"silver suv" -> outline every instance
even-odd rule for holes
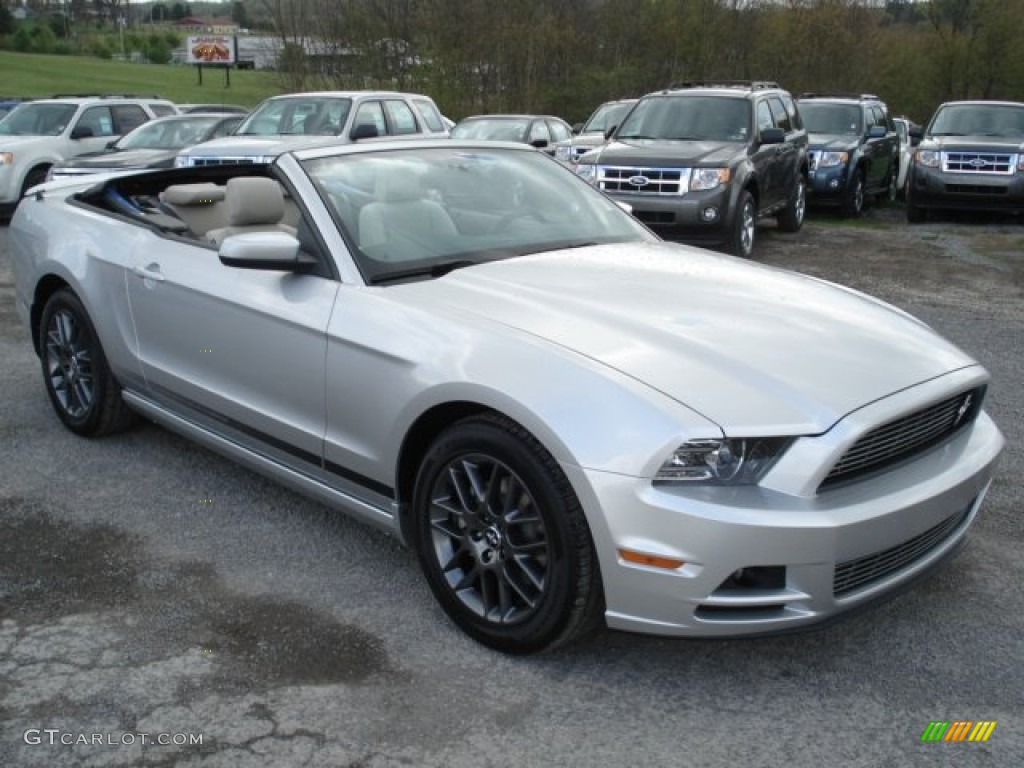
[[[85,153],[103,150],[109,143],[154,117],[177,113],[177,108],[172,102],[153,97],[95,96],[73,96],[34,100],[20,105],[0,120],[0,213],[10,213],[27,190],[44,181],[51,165]]]
[[[433,138],[449,136],[442,115],[431,98],[422,95],[379,91],[350,91],[346,92],[314,92],[282,95],[268,98],[255,109],[233,135],[196,145],[178,155],[176,166],[198,166],[231,163],[269,163],[283,151],[378,138]]]

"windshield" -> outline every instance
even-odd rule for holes
[[[530,121],[526,119],[504,119],[472,119],[461,122],[451,130],[451,138],[525,142]]]
[[[61,134],[75,114],[77,107],[73,104],[46,103],[23,104],[14,109],[0,121],[0,134],[22,136],[55,136]]]
[[[303,165],[348,240],[365,278],[370,282],[436,277],[454,268],[552,250],[596,244],[654,240],[658,239],[608,198],[541,153],[481,146],[475,147],[438,147],[333,156],[304,161]]]
[[[598,133],[602,134],[608,129],[618,124],[635,102],[619,103],[607,103],[598,108],[588,120],[580,133]]]
[[[862,111],[859,105],[800,101],[798,106],[805,128],[809,133],[860,136],[863,132],[862,123]]]
[[[928,136],[978,135],[1013,138],[1024,138],[1024,106],[1011,105],[959,104],[940,107],[928,129]]]
[[[136,149],[181,149],[203,141],[210,130],[221,118],[217,116],[199,117],[176,118],[151,121],[140,126],[124,136],[115,145],[119,150]]]
[[[709,96],[684,96],[650,96],[639,101],[620,126],[616,135],[618,140],[641,139],[710,141],[746,141],[749,135],[751,121],[749,105],[746,99]]]
[[[342,132],[351,107],[351,100],[346,98],[320,97],[290,97],[271,99],[262,103],[248,118],[236,132],[236,135],[292,135],[296,134],[317,135],[336,135]]]

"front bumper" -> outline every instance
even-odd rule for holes
[[[614,192],[607,193],[614,199],[630,205],[634,217],[662,236],[681,239],[699,245],[720,245],[727,242],[731,235],[731,199],[729,185],[712,190],[688,192],[684,195],[651,195]],[[710,210],[714,210],[714,217],[710,218],[703,213]]]
[[[584,509],[601,509],[599,519],[591,518],[591,527],[601,563],[609,627],[652,634],[702,637],[756,635],[795,631],[828,621],[891,594],[949,559],[963,545],[990,483],[1004,440],[992,421],[983,411],[969,428],[962,429],[953,439],[885,473],[818,493],[790,493],[764,487],[685,489],[653,486],[649,480],[569,467],[565,469],[584,500]],[[808,454],[830,454],[844,436],[830,433],[798,440],[795,448],[802,461]],[[685,564],[673,570],[636,564],[620,558],[620,548],[684,560]],[[777,575],[763,584],[738,584],[731,577],[740,571]]]
[[[1024,171],[1011,174],[954,173],[916,164],[912,168],[909,184],[909,193],[914,205],[923,208],[972,211],[994,211],[1012,213],[1024,213]]]
[[[8,207],[12,209],[15,207],[20,197],[20,188],[15,170],[12,165],[4,164],[0,166],[0,206]]]
[[[848,165],[844,163],[840,165],[816,169],[809,172],[808,177],[808,203],[825,205],[832,204],[840,204],[845,196],[848,177]]]

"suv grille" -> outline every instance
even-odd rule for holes
[[[1014,173],[1017,163],[1017,155],[1008,153],[976,152],[942,152],[942,170],[952,173],[978,173],[1010,175]]]
[[[687,194],[692,168],[642,168],[607,166],[598,166],[598,188],[607,192],[626,192],[645,195],[679,196]]]
[[[841,596],[890,575],[924,556],[950,537],[968,517],[971,509],[970,504],[966,509],[951,516],[924,532],[898,545],[874,554],[837,564],[834,571],[833,592],[835,596]]]
[[[821,483],[819,489],[874,471],[881,470],[899,461],[920,453],[940,442],[973,421],[979,410],[985,389],[979,388],[949,398],[926,408],[873,429],[861,437],[836,464]]]
[[[224,157],[220,158],[214,157],[194,157],[190,159],[190,165],[195,166],[212,166],[232,164],[256,164],[259,162],[265,162],[261,159],[257,159],[252,157]]]

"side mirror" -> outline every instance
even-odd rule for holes
[[[110,150],[114,149],[117,145],[118,139],[115,139],[110,141],[105,145],[105,149]]]
[[[71,140],[76,140],[94,137],[94,132],[89,126],[77,125],[72,130],[70,136]]]
[[[379,137],[379,132],[376,125],[371,123],[360,123],[351,131],[350,135],[351,141],[358,141],[364,139]]]
[[[923,138],[924,132],[922,126],[912,126],[908,132],[910,139],[911,146],[918,146]]]
[[[531,146],[538,149],[543,149],[549,146],[549,141],[546,139],[537,139],[530,142]]]
[[[776,144],[780,144],[785,142],[785,133],[782,128],[774,127],[763,129],[760,133],[760,143],[765,145]]]
[[[867,139],[873,139],[882,138],[886,136],[887,132],[885,126],[875,125],[869,128],[867,135]]]
[[[571,124],[571,130],[574,135],[578,134],[582,131],[583,123],[579,122]]]
[[[301,253],[299,240],[294,236],[285,232],[271,231],[236,234],[225,238],[219,248],[218,255],[221,262],[226,266],[245,269],[294,272],[301,271],[316,264],[316,260]]]

